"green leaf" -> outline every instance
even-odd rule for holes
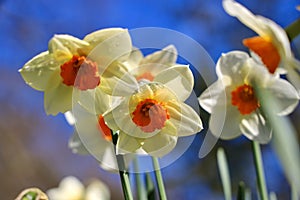
[[[273,132],[274,134],[272,140],[272,144],[280,160],[287,178],[289,182],[294,188],[296,194],[300,195],[300,151],[295,129],[294,128],[288,117],[280,117],[276,114],[280,107],[280,105],[272,95],[269,91],[263,89],[256,86],[257,95],[260,100],[262,110],[271,127],[273,128]]]
[[[232,199],[231,188],[231,183],[229,171],[226,156],[223,148],[219,148],[217,152],[217,159],[219,171],[220,174],[223,187],[224,194],[225,196],[225,200],[230,200]]]

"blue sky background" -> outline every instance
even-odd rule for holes
[[[121,189],[118,176],[106,172],[99,168],[93,157],[73,155],[66,145],[74,129],[65,123],[64,116],[46,116],[43,107],[43,94],[32,89],[24,83],[17,70],[23,66],[30,58],[47,49],[48,40],[55,34],[70,34],[82,39],[87,34],[98,29],[113,27],[121,27],[130,29],[144,27],[162,27],[178,31],[198,41],[207,51],[215,62],[222,53],[232,50],[246,50],[241,44],[242,39],[253,36],[253,32],[225,13],[222,7],[221,0],[169,0],[165,1],[157,0],[148,1],[144,0],[131,0],[127,1],[115,0],[110,1],[96,0],[0,0],[0,53],[0,172],[0,199],[13,199],[19,191],[26,187],[37,186],[44,190],[56,186],[61,178],[68,175],[75,175],[85,182],[94,177],[100,178],[108,184],[113,194],[113,199],[120,199]],[[186,153],[176,162],[163,170],[168,196],[172,199],[223,199],[221,184],[217,170],[215,149],[208,156],[202,159],[198,159],[198,153],[203,135],[199,135]],[[243,138],[232,141],[222,141],[217,144],[223,146],[228,154],[233,183],[233,190],[236,191],[238,182],[242,179],[254,192],[255,188],[255,176],[249,142]],[[300,0],[256,0],[248,1],[239,1],[255,13],[268,17],[284,27],[300,17],[300,12],[294,8],[300,4]],[[277,159],[269,145],[264,145],[263,150],[269,191],[275,191],[282,200],[289,197],[289,189]],[[293,46],[294,54],[299,58],[299,36]],[[291,115],[295,125],[299,117],[299,110]]]

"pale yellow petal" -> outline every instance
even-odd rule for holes
[[[184,103],[171,102],[170,101],[166,107],[170,115],[170,120],[177,128],[177,132],[178,136],[187,136],[195,134],[202,130],[203,128],[202,122],[199,115],[188,105]]]
[[[58,34],[60,35],[54,35],[54,37],[50,40],[48,45],[49,51],[58,61],[62,62],[69,59],[74,55],[88,54],[87,50],[89,47],[89,43],[86,42],[70,35],[63,35]]]
[[[47,114],[56,115],[60,112],[64,113],[72,109],[72,95],[73,87],[68,86],[64,85],[61,81],[61,77],[59,75],[59,71],[56,71],[52,76],[49,81],[45,90],[44,95],[44,107]]]
[[[60,65],[53,57],[48,51],[45,51],[36,56],[27,62],[19,71],[26,83],[36,90],[44,91],[45,90],[49,80],[52,75],[53,75],[54,71],[58,69]]]
[[[83,40],[89,43],[90,45],[95,47],[96,46],[107,39],[115,35],[122,34],[127,32],[127,29],[119,28],[105,28],[107,29],[103,29],[92,32],[85,36]]]
[[[120,131],[116,148],[117,146],[117,154],[132,153],[133,153],[138,149],[141,147],[141,143],[139,139],[138,141],[137,138],[131,136],[121,131]]]
[[[132,49],[132,45],[130,36],[127,30],[126,29],[122,29],[122,31],[119,31],[112,35],[108,37],[103,37],[105,38],[104,40],[100,39],[95,36],[96,39],[90,39],[96,41],[95,43],[91,42],[90,43],[93,49],[91,51],[88,56],[88,58],[98,63],[99,71],[102,74],[112,63],[118,60],[119,61],[123,61],[128,58]],[[87,41],[86,37],[84,41]]]
[[[145,140],[142,148],[149,154],[152,156],[158,157],[162,157],[167,154],[175,148],[177,141],[178,137],[177,136],[173,136],[169,134],[164,134],[163,131],[154,136]]]
[[[175,47],[176,46],[170,45],[159,51],[157,51],[145,57],[140,63],[140,65],[152,63],[158,63],[164,65],[171,65],[175,64],[175,63],[177,59],[177,51]]]
[[[193,90],[194,82],[194,78],[192,73],[188,65],[175,65],[171,67],[162,71],[156,75],[153,81],[162,83],[176,94],[178,100],[183,101],[184,101],[189,97]]]

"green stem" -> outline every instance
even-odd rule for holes
[[[267,200],[268,198],[268,196],[266,184],[264,171],[263,166],[262,155],[259,143],[255,141],[252,141],[252,145],[253,151],[254,161],[256,170],[256,174],[257,178],[258,186],[260,197],[261,200]]]
[[[291,41],[295,38],[300,34],[300,19],[299,19],[295,21],[287,27],[286,26],[285,30],[288,36],[290,41]]]
[[[116,158],[119,170],[119,173],[122,187],[124,198],[126,200],[133,200],[133,197],[130,184],[129,178],[129,174],[125,169],[125,164],[123,155],[117,155],[116,152],[116,148],[115,150]],[[114,145],[116,145],[118,137],[118,134],[116,133],[112,133],[112,140]]]
[[[134,160],[135,175],[135,179],[137,190],[137,195],[139,200],[146,200],[147,198],[147,196],[145,188],[143,181],[142,183],[141,173],[139,173],[139,168],[138,159],[137,156]]]
[[[297,189],[295,185],[296,184],[291,184],[291,200],[298,200],[298,194]]]
[[[123,191],[124,199],[127,200],[133,200],[133,197],[130,184],[129,177],[129,173],[126,171],[124,170],[123,172],[124,166],[124,159],[122,155],[116,155],[119,168],[119,173],[121,181],[121,183]]]
[[[159,164],[158,159],[157,157],[152,157],[153,166],[155,170],[155,175],[157,183],[158,190],[159,192],[159,196],[161,200],[167,200],[167,198],[164,185],[162,176]]]

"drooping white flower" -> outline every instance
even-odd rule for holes
[[[255,140],[261,143],[267,143],[271,137],[271,131],[266,124],[266,120],[260,110],[260,101],[256,95],[254,83],[263,88],[271,92],[280,103],[280,110],[278,114],[282,115],[286,115],[292,112],[298,104],[299,96],[296,90],[290,83],[285,80],[272,76],[263,65],[256,62],[245,53],[240,51],[233,51],[226,54],[223,54],[217,63],[216,69],[218,77],[218,80],[206,89],[199,98],[200,105],[208,112],[211,113],[209,128],[214,135],[223,139],[232,139],[243,134],[251,140]]]
[[[294,58],[291,49],[289,40],[287,35],[284,29],[277,24],[271,20],[262,16],[255,15],[248,10],[240,4],[232,0],[223,0],[223,6],[226,12],[230,15],[236,17],[244,24],[257,33],[259,36],[254,37],[243,40],[243,44],[251,50],[259,59],[268,69],[270,73],[281,73],[285,71],[287,72],[287,77],[297,89],[299,92],[300,88],[300,78],[299,74],[300,68],[300,62]]]
[[[109,200],[110,198],[110,192],[108,188],[103,182],[99,180],[95,180],[92,182],[86,187],[75,177],[71,176],[69,176],[62,179],[58,187],[59,188],[55,188],[49,189],[47,192],[47,196],[48,194],[50,200],[93,200],[97,199],[102,200]]]
[[[97,31],[88,35],[82,40],[69,35],[56,35],[49,41],[48,50],[36,56],[26,63],[19,71],[26,83],[36,90],[44,91],[44,106],[47,114],[57,115],[60,111],[63,113],[72,109],[72,100],[73,88],[83,91],[100,87],[107,93],[112,93],[106,86],[116,81],[111,78],[114,74],[116,78],[127,71],[119,61],[125,58],[127,54],[131,51],[131,40],[127,30],[119,28],[111,28]]]

